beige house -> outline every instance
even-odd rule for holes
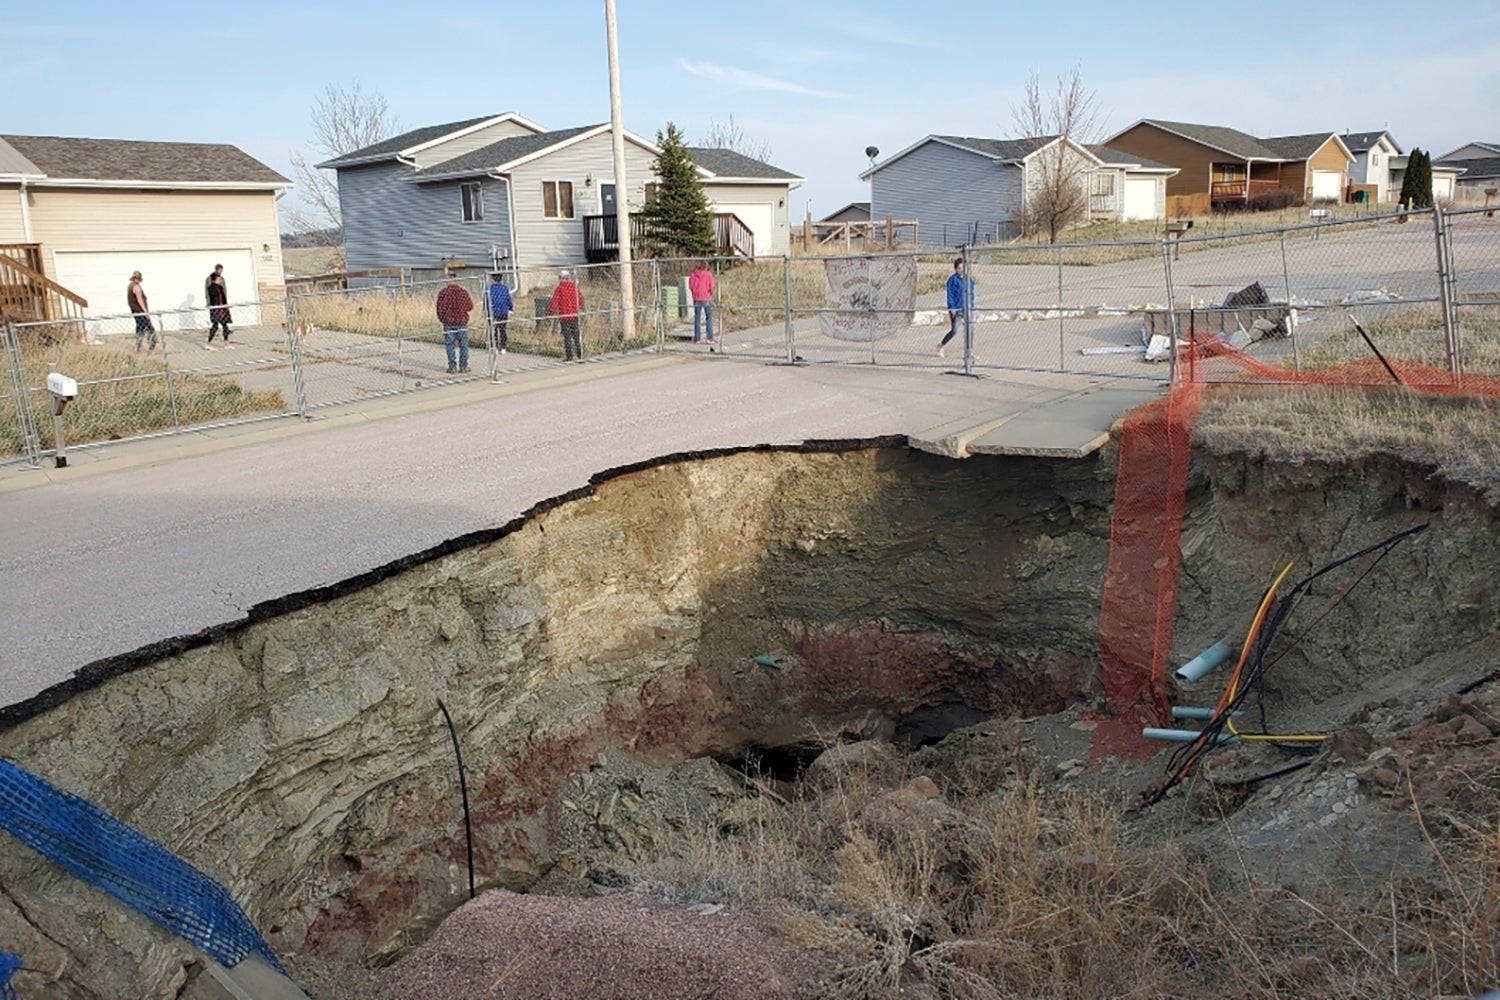
[[[107,317],[127,312],[125,292],[132,271],[141,270],[153,310],[202,309],[204,278],[221,263],[232,303],[282,298],[284,286],[277,208],[277,196],[292,185],[287,179],[232,145],[0,135],[0,310],[26,318]],[[196,316],[164,317],[167,329],[197,327]],[[242,325],[261,321],[257,309],[242,305],[235,316]]]

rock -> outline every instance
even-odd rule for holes
[[[1483,744],[1490,741],[1493,737],[1489,728],[1471,716],[1464,715],[1450,723],[1456,744],[1460,746],[1474,746]]]
[[[877,740],[863,740],[856,742],[836,745],[824,751],[808,765],[803,778],[815,788],[824,791],[855,781],[881,781],[897,772],[901,756],[891,744]]]

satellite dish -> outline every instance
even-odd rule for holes
[[[871,146],[867,146],[864,151],[866,156],[872,160],[874,160],[879,154],[879,149],[873,145]]]

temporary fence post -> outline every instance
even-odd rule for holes
[[[1172,262],[1172,243],[1164,238],[1162,246],[1167,302],[1167,307],[1170,367],[1169,372],[1169,384],[1176,386],[1178,378],[1178,358],[1177,353],[1178,327],[1175,309]]]
[[[961,249],[964,276],[962,288],[965,342],[964,351],[964,374],[973,375],[974,340],[973,311],[975,282],[971,270],[971,263],[968,242]]]
[[[797,360],[796,352],[792,302],[791,256],[788,254],[783,257],[784,285],[784,313],[786,360],[788,364],[794,364]]]
[[[1279,234],[1280,249],[1288,314],[1287,318],[1288,330],[1292,345],[1295,371],[1300,372],[1300,356],[1294,317],[1295,312],[1292,302],[1292,292],[1290,282],[1286,243],[1286,232],[1283,228]]]
[[[399,377],[402,381],[402,390],[406,388],[407,375],[405,370],[402,329],[400,313],[400,300],[405,291],[404,281],[399,289],[392,290],[391,297],[393,312],[393,327],[395,335]]]
[[[485,318],[490,370],[490,381],[494,383],[499,382],[499,347],[496,332],[496,326],[491,310],[489,289],[491,285],[486,281],[482,290],[483,306],[483,314]]]
[[[650,261],[650,265],[652,296],[652,313],[656,335],[656,345],[657,353],[664,353],[665,322],[662,312],[660,260],[654,257]]]
[[[1066,366],[1065,351],[1065,324],[1063,303],[1064,299],[1064,281],[1063,270],[1064,262],[1062,245],[1058,244],[1056,248],[1057,272],[1057,304],[1059,339],[1059,372],[1064,371]]]
[[[174,430],[180,430],[181,426],[170,361],[168,356],[166,332],[162,316],[159,312],[156,316],[159,331],[166,382],[172,414]]]
[[[285,304],[288,345],[293,377],[293,389],[297,413],[300,418],[306,420],[308,415],[302,342],[296,315],[295,298],[288,294]]]
[[[18,331],[11,321],[0,324],[0,336],[3,340],[4,351],[23,449],[28,464],[35,469],[41,466],[41,445],[34,412],[31,405]]]
[[[1455,381],[1461,380],[1462,374],[1453,291],[1451,283],[1452,272],[1451,245],[1441,207],[1435,205],[1432,210],[1435,232],[1437,272],[1440,303],[1442,313],[1446,352],[1449,370]]]

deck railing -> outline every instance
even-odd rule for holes
[[[0,244],[0,319],[8,319],[18,322],[48,322],[73,326],[76,339],[84,339],[85,333],[82,321],[87,301],[42,273],[41,249],[39,244]],[[63,327],[59,327],[56,338],[61,339],[65,335]]]
[[[1240,179],[1227,181],[1216,181],[1211,184],[1211,197],[1213,201],[1243,200],[1280,189],[1284,186],[1282,182],[1275,180]]]
[[[619,247],[617,216],[611,215],[590,215],[584,217],[585,250],[587,263],[606,263],[618,259]],[[716,255],[752,259],[755,255],[754,234],[746,224],[732,213],[716,213],[713,218],[714,229],[717,246]],[[644,218],[638,214],[631,214],[629,218],[631,244],[640,247],[645,240]]]

